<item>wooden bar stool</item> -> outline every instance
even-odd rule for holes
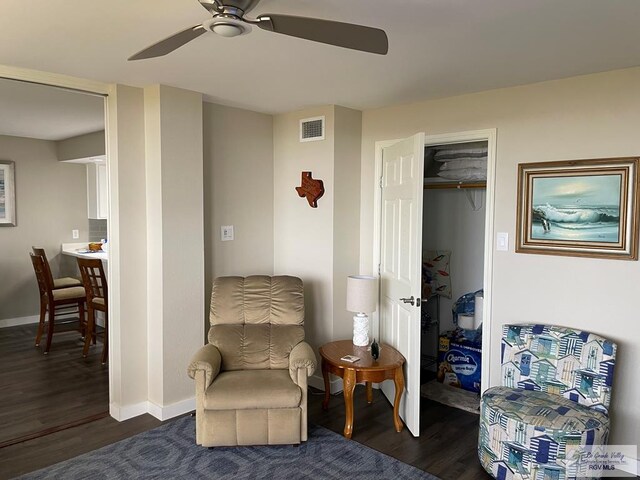
[[[106,364],[108,356],[108,288],[102,262],[100,259],[92,259],[78,258],[77,260],[86,293],[86,298],[88,310],[88,319],[87,332],[82,356],[87,357],[90,344],[92,338],[95,339],[96,333],[96,329],[95,310],[102,311],[105,319],[102,358],[102,363]]]
[[[82,286],[82,281],[73,277],[69,277],[53,278],[48,260],[44,249],[32,246],[32,250],[35,255],[40,256],[44,259],[46,275],[48,276],[54,290],[62,288],[74,287],[78,287]]]
[[[41,256],[30,253],[30,257],[33,265],[40,292],[40,319],[35,344],[36,347],[40,345],[40,341],[45,327],[45,318],[48,311],[47,334],[47,341],[44,353],[45,355],[49,352],[56,322],[56,315],[74,313],[77,311],[79,318],[79,324],[78,329],[84,337],[86,329],[84,317],[86,296],[84,288],[80,286],[64,288],[54,289],[50,277],[46,271],[46,260]]]

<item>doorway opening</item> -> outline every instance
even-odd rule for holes
[[[488,141],[475,141],[424,146],[424,185],[422,235],[421,346],[421,396],[474,413],[478,413],[482,365],[482,327],[484,308],[484,266]]]
[[[13,386],[2,395],[2,417],[6,419],[0,441],[1,448],[109,416],[109,367],[101,362],[102,336],[98,335],[96,345],[89,345],[87,356],[83,357],[83,343],[80,322],[84,319],[79,310],[70,311],[57,304],[51,344],[47,341],[51,306],[47,300],[43,335],[38,343],[42,296],[29,255],[34,247],[44,250],[54,279],[64,279],[63,284],[50,282],[57,292],[69,288],[60,297],[86,298],[81,282],[66,284],[67,280],[80,280],[75,252],[107,238],[107,207],[109,190],[106,177],[106,120],[105,94],[29,81],[25,72],[3,75],[0,68],[0,95],[3,107],[0,117],[0,140],[4,157],[14,165],[16,221],[14,226],[0,230],[3,251],[0,255],[0,269],[12,280],[0,287],[0,321],[1,363],[6,366],[2,384]]]
[[[493,227],[496,145],[496,129],[483,130],[427,136],[422,132],[403,140],[376,141],[373,232],[373,270],[380,273],[380,301],[373,325],[381,340],[399,350],[405,357],[405,389],[400,408],[400,416],[414,436],[419,436],[422,359],[430,350],[422,348],[423,260],[423,213],[428,216],[432,212],[424,212],[424,174],[425,154],[432,147],[480,142],[486,144],[486,188],[483,193],[472,193],[472,189],[460,188],[465,202],[469,202],[472,210],[481,205],[485,214],[478,217],[480,223],[485,222],[482,251],[481,286],[472,291],[474,302],[476,290],[483,289],[482,332],[491,332],[491,307],[494,225]],[[489,360],[491,356],[490,334],[482,335],[482,357],[475,361],[480,364],[480,392],[490,386]],[[432,357],[437,357],[436,339],[440,331],[431,326],[433,347],[430,352]],[[426,298],[427,308],[439,310],[437,303],[442,299]],[[384,384],[382,388],[387,398],[392,398],[393,391],[385,391]],[[455,223],[456,217],[449,220]],[[438,363],[434,360],[432,367]]]

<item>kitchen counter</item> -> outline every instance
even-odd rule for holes
[[[108,252],[100,250],[101,251],[87,253],[88,247],[88,242],[83,242],[81,243],[63,243],[61,247],[61,253],[65,255],[77,257],[82,258],[96,258],[100,259],[104,262],[108,262]]]

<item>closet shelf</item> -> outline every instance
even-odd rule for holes
[[[430,183],[427,179],[424,184],[424,189],[486,189],[486,181],[462,182],[438,182]]]

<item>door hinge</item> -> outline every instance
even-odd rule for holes
[[[382,190],[383,186],[383,177],[380,177],[379,182],[379,186]]]
[[[381,265],[379,262],[378,267],[378,274],[380,277],[381,273]]]

